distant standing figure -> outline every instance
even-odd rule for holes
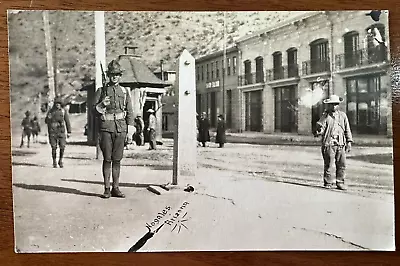
[[[199,140],[202,144],[204,148],[206,146],[206,142],[210,141],[210,136],[209,131],[210,125],[205,112],[203,112],[200,119],[199,124]]]
[[[25,112],[25,116],[23,119],[21,123],[22,131],[22,135],[21,139],[20,148],[22,148],[24,144],[24,138],[27,137],[27,146],[29,149],[30,145],[30,139],[32,132],[32,122],[30,116],[31,114],[29,110]]]
[[[33,142],[36,143],[38,142],[38,136],[41,131],[40,123],[39,122],[37,116],[34,116],[33,120],[32,121],[32,132]]]
[[[226,143],[226,123],[225,123],[223,115],[219,115],[218,118],[217,132],[216,139],[216,143],[220,144],[219,145],[219,148],[223,148],[225,143]]]
[[[138,147],[139,146],[143,146],[144,144],[144,122],[141,116],[139,115],[137,115],[137,117],[135,119],[136,135],[135,133],[135,141]]]
[[[322,136],[321,141],[321,150],[324,162],[324,187],[330,189],[333,187],[335,180],[332,176],[332,172],[336,164],[336,187],[341,190],[346,190],[345,184],[346,152],[351,152],[352,135],[348,119],[346,113],[338,110],[339,104],[344,100],[335,95],[331,95],[329,99],[324,100],[324,103],[328,105],[326,110],[319,121],[317,123],[317,130],[314,136]]]
[[[62,101],[60,98],[56,98],[54,102],[54,106],[50,109],[46,116],[45,121],[48,127],[49,140],[52,150],[53,167],[57,169],[57,162],[56,158],[57,154],[57,146],[59,146],[59,159],[58,164],[60,168],[63,168],[63,157],[65,149],[66,143],[66,138],[70,136],[71,132],[71,127],[69,118],[68,114],[62,105]],[[67,134],[64,133],[67,129]]]
[[[149,122],[147,130],[149,131],[149,150],[156,150],[156,122],[157,124],[156,118],[154,114],[154,110],[152,109],[148,109],[150,110],[146,111],[150,113],[149,118]]]

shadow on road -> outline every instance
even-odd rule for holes
[[[100,195],[99,194],[84,192],[76,189],[70,188],[61,187],[45,185],[30,185],[21,183],[17,183],[13,186],[20,188],[31,190],[43,191],[61,193],[72,194],[84,196],[100,197]]]
[[[12,162],[12,165],[17,166],[32,166],[41,167],[45,167],[45,166],[33,163],[23,162]]]
[[[82,140],[83,141],[68,141],[68,143],[66,144],[71,145],[86,146],[95,146],[90,144],[86,141]]]
[[[119,186],[122,187],[130,187],[141,188],[145,188],[149,186],[156,186],[165,185],[163,184],[156,184],[148,183],[150,184],[132,183],[120,183]],[[69,182],[82,183],[100,185],[104,186],[104,183],[100,181],[90,181],[86,180],[68,179],[61,179],[61,181]]]
[[[135,167],[135,166],[151,168],[151,170],[157,170],[162,171],[169,170],[173,170],[173,165],[152,165],[141,163],[137,163],[139,164],[125,164],[122,166],[131,166]]]
[[[13,148],[12,152],[12,156],[21,156],[34,155],[38,153],[34,151],[20,150],[14,150]]]

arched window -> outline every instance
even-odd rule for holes
[[[359,48],[359,33],[355,31],[351,31],[343,35],[344,45],[344,61],[345,67],[351,67],[356,66],[361,64],[360,58],[361,59]]]
[[[263,57],[259,56],[260,57],[255,58],[256,66],[256,83],[264,82],[264,78],[263,61]]]
[[[252,78],[251,67],[251,62],[250,60],[246,60],[245,62],[244,60],[244,75],[245,85],[250,84],[252,84],[252,80],[251,76]]]
[[[368,63],[377,63],[385,61],[387,58],[386,37],[385,36],[385,27],[383,24],[379,23],[378,24],[374,24],[369,27],[366,29],[367,35],[367,45]]]
[[[310,69],[312,75],[312,73],[318,73],[322,72],[329,71],[329,61],[328,40],[326,39],[322,39],[322,38],[314,41],[310,43],[310,62],[309,71]]]
[[[274,80],[281,79],[283,78],[282,59],[282,53],[279,51],[275,51],[277,52],[274,52],[272,56],[273,56],[273,78]]]
[[[297,49],[292,47],[287,50],[287,57],[288,73],[288,77],[294,77],[298,76],[298,72],[297,57]]]

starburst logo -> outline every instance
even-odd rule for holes
[[[172,227],[171,233],[177,229],[177,231],[179,234],[183,226],[185,228],[188,230],[188,228],[185,223],[190,219],[187,216],[188,213],[186,212],[182,215],[183,212],[186,207],[189,203],[188,202],[184,202],[178,210],[173,214],[171,219],[166,220],[165,223],[166,224]]]
[[[176,232],[180,233],[182,227],[186,228],[188,231],[188,228],[184,223],[188,221],[191,218],[185,218],[187,214],[187,211],[182,217],[181,219],[177,219],[175,224],[172,230],[170,231],[173,232],[177,227],[178,229],[178,231]]]

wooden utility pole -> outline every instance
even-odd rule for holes
[[[222,68],[223,68],[222,79],[222,112],[224,116],[225,121],[226,121],[225,106],[225,73],[227,76],[227,69],[225,66],[227,65],[226,48],[226,11],[224,11],[224,20],[223,24],[224,28],[223,33],[224,34],[223,39],[223,63],[224,61]]]
[[[54,75],[53,58],[51,41],[50,30],[48,15],[48,11],[42,11],[42,13],[44,25],[45,45],[46,49],[47,67],[48,79],[49,88],[48,99],[48,108],[52,108],[54,100],[55,94],[55,84]]]
[[[102,81],[102,76],[101,65],[105,68],[106,54],[105,29],[104,11],[94,11],[95,15],[95,58],[96,66],[95,91],[96,91],[103,86]],[[102,155],[100,147],[99,138],[99,133],[98,128],[96,123],[95,131],[97,136],[96,145],[96,159],[102,159]],[[88,120],[88,125],[90,122]]]

